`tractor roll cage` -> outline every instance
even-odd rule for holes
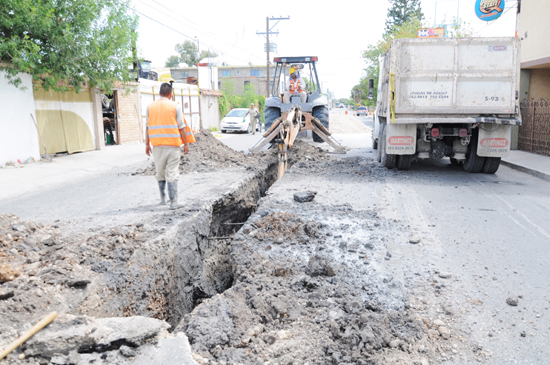
[[[274,62],[276,63],[276,67],[271,90],[271,96],[277,95],[279,91],[279,87],[284,66],[296,63],[309,64],[310,74],[315,76],[316,85],[316,89],[320,91],[321,90],[317,72],[315,64],[318,60],[318,56],[311,56],[307,57],[306,56],[302,57],[278,57],[274,58]]]

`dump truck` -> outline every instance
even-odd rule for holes
[[[452,165],[460,165],[469,173],[495,173],[500,166],[501,158],[509,155],[511,144],[511,129],[513,125],[521,125],[519,102],[520,43],[517,37],[500,38],[395,39],[381,60],[379,76],[373,145],[378,150],[377,159],[387,168],[409,169],[413,159],[438,159],[449,158]],[[369,79],[369,87],[374,86],[374,79]]]
[[[287,161],[287,152],[292,146],[300,131],[311,130],[314,142],[325,142],[332,146],[337,152],[344,152],[345,148],[329,133],[329,105],[328,98],[322,94],[316,68],[317,56],[308,57],[280,57],[274,58],[276,68],[274,73],[271,94],[266,100],[264,114],[265,132],[262,137],[254,146],[250,148],[250,152],[260,151],[267,143],[278,144],[279,178],[283,176],[288,166]],[[307,73],[311,81],[307,87],[307,96],[304,104],[298,95],[290,95],[290,100],[285,100],[284,91],[288,72],[292,67],[298,75]]]

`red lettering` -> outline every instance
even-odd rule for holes
[[[507,139],[503,138],[485,138],[480,143],[482,147],[497,148],[503,148],[507,147],[509,143]]]
[[[393,136],[395,137],[390,137],[389,141],[387,142],[391,145],[410,145],[414,143],[414,138],[409,136]]]

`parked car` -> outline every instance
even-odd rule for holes
[[[230,111],[221,121],[221,132],[225,133],[228,131],[235,131],[249,133],[251,132],[250,115],[246,115],[249,109],[246,108],[235,108]],[[258,121],[256,124],[256,131],[260,131],[260,124]]]
[[[367,116],[368,116],[369,112],[367,108],[362,106],[357,108],[357,113],[356,111],[357,116],[362,116],[360,115]]]

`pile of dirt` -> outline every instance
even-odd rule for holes
[[[343,134],[371,133],[372,129],[363,124],[360,120],[353,116],[342,114],[330,114],[329,120],[330,122],[329,127],[330,133]]]
[[[134,251],[152,236],[145,232],[142,224],[124,226],[101,232],[87,232],[66,236],[62,232],[67,227],[51,226],[29,221],[24,221],[11,214],[0,214],[0,319],[0,344],[7,344],[17,338],[30,323],[35,323],[51,311],[75,315],[90,315],[102,317],[113,315],[121,316],[136,313],[163,319],[164,308],[158,309],[154,307],[137,309],[131,304],[132,298],[128,294],[128,305],[121,309],[120,302],[112,301],[127,284],[123,281],[131,281],[130,272],[123,271]]]
[[[222,294],[204,301],[178,325],[175,332],[182,331],[189,337],[193,350],[206,359],[201,363],[254,364],[267,363],[290,364],[348,364],[427,363],[428,354],[423,353],[428,346],[425,327],[407,308],[408,304],[398,283],[377,271],[378,263],[385,260],[386,251],[383,242],[377,239],[372,229],[381,223],[375,212],[361,212],[339,209],[327,215],[321,224],[315,221],[315,233],[311,235],[307,245],[292,244],[296,236],[305,234],[304,223],[311,212],[304,211],[304,206],[289,203],[286,210],[274,211],[262,217],[260,212],[236,235],[231,252],[232,261],[235,266],[235,281],[233,286]],[[291,240],[271,242],[263,238],[260,232],[277,239],[276,230]],[[358,241],[356,236],[372,237],[368,242]],[[280,208],[280,204],[271,201],[264,209],[274,204]]]
[[[310,238],[316,237],[319,233],[320,224],[314,221],[306,221],[295,215],[285,212],[274,212],[267,215],[260,220],[255,221],[254,225],[258,229],[249,234],[255,237],[261,241],[266,240],[271,240],[276,243],[290,242],[307,243]],[[245,233],[250,233],[246,229]]]
[[[273,159],[277,159],[276,144],[267,150],[248,154],[234,150],[215,138],[211,131],[206,129],[195,134],[196,142],[189,146],[189,153],[186,155],[182,155],[179,168],[181,174],[197,172],[209,172],[227,168],[243,168],[252,169],[256,166],[260,166],[260,160]],[[326,152],[323,148],[315,147],[301,140],[297,140],[293,146],[288,152],[289,163],[292,164],[300,160],[315,161],[324,159]],[[155,175],[155,166],[153,162],[148,168],[138,170],[135,174],[151,176]]]
[[[196,142],[189,145],[189,153],[186,155],[182,155],[179,168],[182,174],[194,172],[204,172],[213,171],[224,168],[229,168],[243,166],[250,159],[242,152],[236,151],[228,147],[213,136],[210,130],[206,129],[195,134]],[[145,169],[138,171],[138,174],[147,175],[155,175],[154,161],[150,166]]]

